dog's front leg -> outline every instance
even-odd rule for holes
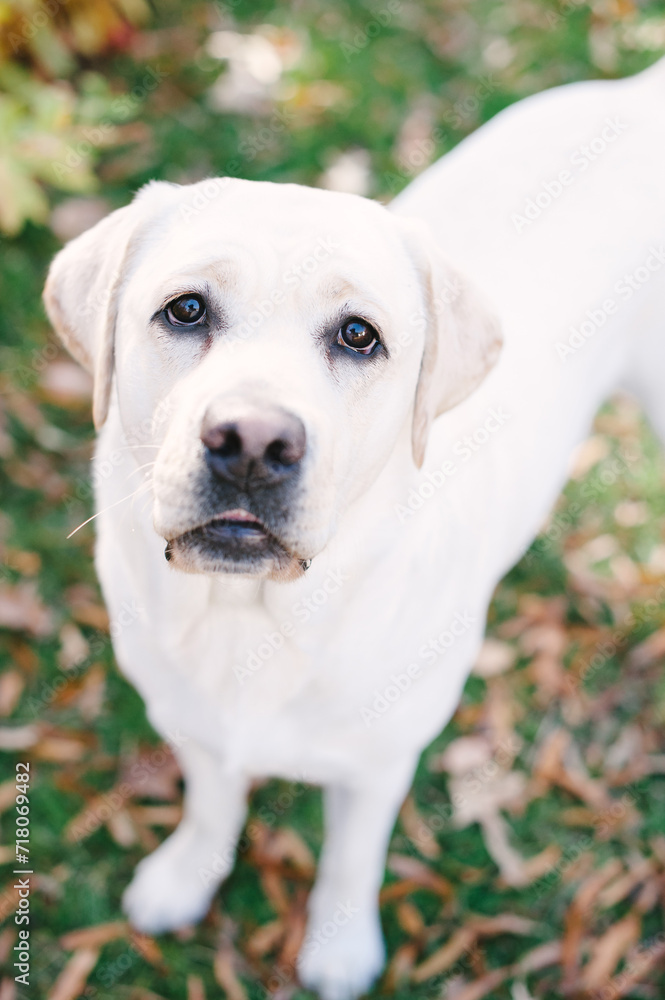
[[[149,856],[139,864],[133,879],[123,896],[123,907],[135,927],[144,932],[157,933],[177,928],[200,920],[206,913],[217,887],[232,868],[237,840],[245,818],[248,786],[248,780],[236,770],[230,770],[206,748],[189,739],[176,752],[185,780],[184,815],[176,831]]]
[[[325,789],[325,838],[318,877],[310,898],[307,932],[298,960],[298,973],[304,985],[319,992],[323,1000],[350,1000],[367,991],[384,966],[385,954],[379,915],[378,896],[383,877],[387,847],[397,814],[410,785],[417,761],[411,758],[405,763],[363,775],[362,782],[350,787],[336,786]]]

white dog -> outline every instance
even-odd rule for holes
[[[186,784],[184,818],[175,833],[141,864],[123,899],[136,927],[156,933],[200,919],[231,866],[251,780],[272,774],[325,787],[326,841],[309,907],[309,932],[299,958],[299,978],[328,1000],[345,1000],[366,991],[385,962],[377,900],[390,833],[422,750],[450,719],[482,638],[486,610],[495,584],[532,540],[565,481],[570,451],[585,437],[597,407],[619,382],[637,391],[659,433],[665,434],[665,61],[631,80],[560,87],[508,109],[425,173],[387,209],[363,198],[294,186],[223,179],[185,187],[157,182],[65,248],[53,262],[45,292],[47,312],[68,349],[94,374],[94,416],[97,427],[98,570],[112,621],[118,662],[146,700],[149,718],[164,738],[175,741]]]

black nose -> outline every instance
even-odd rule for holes
[[[260,406],[253,404],[232,404],[225,406],[217,404],[205,414],[200,435],[205,448],[205,457],[209,468],[216,477],[244,487],[266,485],[281,481],[296,474],[306,449],[306,434],[304,425],[298,417],[276,406]],[[227,418],[220,421],[220,416],[226,409]]]

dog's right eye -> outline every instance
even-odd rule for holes
[[[177,327],[202,325],[206,318],[206,305],[202,296],[194,293],[188,293],[178,297],[167,304],[164,311],[167,319],[170,324]]]

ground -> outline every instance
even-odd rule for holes
[[[53,340],[38,299],[48,259],[86,213],[121,204],[152,176],[179,181],[228,172],[254,178],[349,186],[386,200],[424,166],[508,103],[553,84],[636,71],[665,48],[662,4],[612,3],[408,3],[392,0],[379,6],[242,3],[172,5],[151,13],[126,4],[126,21],[98,4],[97,49],[80,25],[71,37],[62,11],[52,21],[71,52],[59,69],[13,10],[25,48],[5,47],[0,82],[31,129],[57,78],[65,79],[73,110],[46,127],[64,143],[51,155],[51,174],[37,167],[35,133],[19,132],[9,153],[45,199],[43,211],[9,168],[1,173],[0,222],[7,232],[0,250],[0,445],[2,494],[0,608],[1,879],[0,999],[200,1000],[226,994],[232,999],[306,996],[295,980],[294,961],[304,928],[304,906],[321,840],[320,794],[315,789],[273,781],[256,789],[236,868],[199,928],[154,939],[136,936],[124,924],[118,902],[137,862],[169,833],[179,818],[181,788],[172,753],[153,735],[140,700],[114,667],[106,617],[92,567],[93,523],[67,539],[91,509],[89,386]],[[618,396],[599,414],[591,437],[575,456],[571,480],[543,532],[493,596],[486,646],[452,723],[424,755],[392,840],[381,906],[390,964],[373,993],[422,1000],[512,1000],[665,995],[665,466],[658,444],[631,399]],[[14,984],[15,762],[31,762],[31,986]],[[209,35],[214,28],[249,34],[263,61],[263,85],[248,89],[238,35]],[[38,89],[34,107],[25,95],[25,78]]]

